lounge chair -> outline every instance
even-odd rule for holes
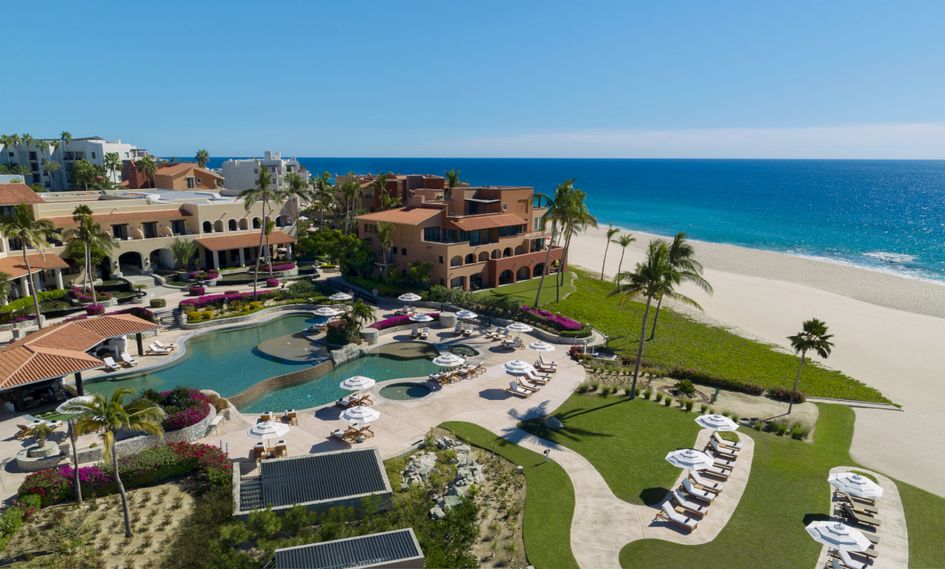
[[[543,354],[539,353],[538,363],[541,367],[546,368],[550,370],[556,371],[558,366],[557,362],[544,360]]]
[[[708,447],[712,450],[713,456],[724,459],[731,462],[735,461],[737,457],[734,453],[722,447],[714,440],[710,439]]]
[[[689,473],[689,477],[696,486],[704,490],[717,494],[722,491],[722,485],[718,482],[707,480],[700,475],[698,471],[690,470]]]
[[[538,375],[530,371],[527,371],[524,377],[529,381],[534,383],[538,385],[545,385],[550,381],[550,377],[546,376]]]
[[[262,446],[254,446],[251,450],[251,459],[256,462],[260,461],[264,458],[266,453],[266,449]]]
[[[848,552],[842,550],[837,552],[839,556],[843,566],[849,569],[865,569],[872,564],[869,562],[861,562],[854,560]]]
[[[724,469],[715,466],[703,469],[700,469],[700,472],[705,475],[711,476],[723,480],[723,481],[728,479],[730,475],[731,471],[730,469]]]
[[[657,515],[656,519],[663,519],[669,523],[688,533],[695,529],[698,522],[690,517],[678,513],[673,507],[669,501],[665,501],[662,506],[661,510]]]
[[[710,447],[704,452],[714,459],[714,466],[723,469],[728,470],[732,470],[734,467],[734,459],[729,459],[722,456],[717,455]]]
[[[111,356],[106,356],[108,357],[103,358],[103,368],[108,371],[118,371],[120,368]]]
[[[148,347],[148,351],[153,354],[160,355],[165,355],[170,354],[171,350],[163,348],[159,346],[152,342]]]
[[[858,504],[864,508],[864,509],[875,508],[877,504],[875,500],[852,495],[835,490],[834,494],[835,498],[844,498],[851,502]]]
[[[533,391],[525,389],[514,380],[510,382],[510,386],[505,391],[513,395],[523,398],[527,398],[532,395]]]
[[[345,409],[352,405],[353,402],[357,400],[356,395],[352,394],[343,397],[337,400],[335,404],[337,406]]]
[[[682,481],[682,487],[685,491],[688,494],[697,500],[707,503],[711,503],[715,498],[717,494],[697,487],[687,478]]]
[[[540,390],[540,386],[530,382],[529,380],[523,377],[518,377],[517,381],[519,385],[526,389],[536,392]]]
[[[430,332],[430,331],[429,327],[424,327],[420,333],[420,338],[423,339],[428,339]]]
[[[880,521],[875,517],[862,513],[856,511],[847,504],[842,504],[842,510],[845,516],[850,520],[862,525],[877,527],[880,526]]]
[[[473,327],[467,327],[463,329],[462,334],[464,337],[468,337],[472,335],[473,331]]]
[[[672,492],[671,499],[676,505],[684,510],[688,515],[702,519],[707,513],[708,509],[708,505],[704,503],[696,503],[680,493],[678,489]]]
[[[285,422],[288,424],[294,425],[298,425],[298,419],[296,411],[291,409],[286,411],[285,416],[284,414]]]
[[[416,338],[420,336],[420,331],[418,327],[415,327],[411,329],[411,335],[410,333],[411,338]]]
[[[713,431],[711,438],[711,440],[717,442],[719,446],[732,452],[737,452],[741,450],[742,446],[740,443],[727,440],[723,438],[719,435],[717,431]]]
[[[119,355],[121,360],[125,365],[129,367],[135,367],[138,363],[126,350]]]
[[[867,515],[876,516],[879,512],[878,508],[855,500],[853,496],[839,491],[834,491],[834,498],[839,502],[848,504],[856,511]]]
[[[158,346],[165,349],[171,350],[176,349],[177,345],[173,343],[166,344],[160,341],[155,339],[153,343]]]

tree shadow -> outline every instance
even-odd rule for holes
[[[669,489],[662,487],[649,487],[651,488],[646,488],[641,491],[638,496],[645,505],[653,507],[658,507],[671,491]]]

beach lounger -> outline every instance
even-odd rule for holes
[[[429,327],[425,327],[421,330],[420,334],[420,338],[423,339],[428,339],[430,332],[430,331]]]
[[[556,371],[558,366],[557,362],[544,360],[543,354],[539,353],[538,363],[543,367],[549,368]]]
[[[718,443],[718,445],[725,449],[736,452],[740,451],[742,447],[740,443],[731,441],[724,439],[719,435],[717,431],[713,431],[711,439]]]
[[[862,513],[856,511],[847,504],[842,504],[842,510],[844,515],[850,520],[862,525],[866,525],[876,527],[880,526],[880,521],[875,517]]]
[[[708,480],[700,475],[698,471],[691,470],[689,473],[689,477],[696,486],[704,490],[717,494],[722,491],[722,484],[718,482]]]
[[[700,472],[705,475],[711,476],[723,480],[723,481],[728,479],[731,471],[728,469],[724,469],[713,466],[705,469],[700,469]]]
[[[529,380],[523,377],[519,377],[517,380],[518,384],[522,386],[523,388],[531,390],[534,392],[540,391],[540,386],[530,382]]]
[[[251,449],[251,460],[258,462],[265,458],[266,450],[264,446],[260,443]]]
[[[722,447],[714,440],[710,439],[709,446],[708,444],[707,449],[711,449],[713,456],[724,459],[731,462],[735,461],[737,457],[734,453]]]
[[[120,354],[120,358],[123,363],[124,364],[129,367],[135,367],[138,363],[126,350]]]
[[[410,333],[411,338],[416,338],[420,336],[420,331],[418,327],[415,327],[411,329],[411,335]]]
[[[670,498],[678,508],[682,508],[687,515],[701,519],[707,514],[708,509],[708,505],[704,503],[698,503],[690,500],[677,489],[671,494]]]
[[[112,357],[108,356],[108,357],[103,358],[103,368],[109,371],[117,371],[121,368],[116,363]]]
[[[513,395],[523,398],[527,398],[531,396],[533,392],[522,387],[514,380],[510,382],[510,386],[505,391]]]
[[[682,481],[682,487],[685,491],[688,494],[697,500],[707,503],[711,503],[715,498],[717,494],[697,487],[687,478]]]
[[[336,401],[336,406],[343,408],[347,408],[351,406],[354,401],[356,401],[356,397],[352,394],[353,395],[348,395]]]
[[[852,495],[835,490],[834,495],[835,498],[844,498],[851,502],[859,505],[865,509],[875,508],[877,504],[875,500]]]
[[[688,533],[695,529],[698,522],[690,517],[681,514],[675,510],[669,501],[665,501],[662,506],[661,510],[657,515],[656,519],[662,519]]]
[[[172,351],[156,345],[155,343],[151,343],[148,347],[148,351],[153,354],[160,355],[166,355]]]
[[[734,459],[729,459],[722,456],[717,455],[710,447],[705,450],[706,454],[713,458],[714,462],[714,466],[724,469],[728,470],[732,470],[734,467]]]
[[[155,345],[164,349],[171,350],[176,349],[177,345],[173,343],[165,344],[158,340],[153,341],[154,345]]]
[[[847,552],[842,550],[837,552],[842,563],[842,565],[848,569],[865,569],[872,564],[869,562],[860,562],[852,558],[852,556]]]
[[[873,516],[877,515],[880,511],[876,507],[854,500],[854,497],[843,492],[835,491],[834,494],[834,499],[839,502],[848,504],[857,512]]]
[[[527,380],[534,383],[538,385],[543,385],[547,384],[551,377],[534,374],[533,372],[529,371],[524,376]]]

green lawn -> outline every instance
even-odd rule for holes
[[[529,280],[521,281],[512,284],[490,289],[483,289],[475,294],[511,297],[517,298],[522,303],[533,306],[541,278],[534,278]],[[556,296],[555,275],[548,275],[545,280],[540,297],[540,307],[555,302]],[[560,297],[564,299],[575,291],[576,273],[572,271],[568,271],[565,276],[565,280],[560,289]]]
[[[660,315],[657,337],[645,345],[644,360],[655,365],[699,370],[714,376],[765,386],[791,387],[798,363],[796,356],[775,350],[771,346],[741,337],[723,328],[704,324],[665,308]],[[579,275],[576,292],[561,302],[549,305],[550,309],[591,324],[610,338],[610,346],[624,353],[635,353],[644,304],[632,302],[620,309],[618,297],[609,297],[613,284],[591,277],[583,271],[574,271]],[[837,371],[808,363],[803,373],[800,388],[807,395],[879,402],[890,402],[879,391]],[[838,337],[834,341],[841,344],[844,338]],[[785,337],[795,331],[785,330]]]
[[[828,514],[826,478],[831,467],[842,464],[856,465],[848,453],[855,418],[850,407],[819,404],[820,414],[812,444],[750,430],[742,432],[755,440],[755,451],[750,479],[737,510],[717,539],[706,545],[682,546],[656,540],[646,540],[630,543],[621,552],[622,567],[666,567],[666,560],[671,558],[673,567],[813,567],[821,548],[804,532],[804,525],[814,516]],[[565,429],[554,434],[533,423],[522,427],[552,439],[582,454],[595,466],[618,496],[632,503],[650,503],[673,482],[679,471],[663,461],[665,453],[677,447],[691,445],[696,433],[695,415],[644,400],[628,401],[622,398],[593,395],[573,395],[555,414],[565,422]],[[916,567],[945,567],[945,551],[940,546],[940,537],[945,534],[945,499],[897,482],[902,494],[910,533],[910,565]]]
[[[529,563],[540,569],[578,569],[570,547],[570,528],[574,507],[574,494],[570,478],[558,464],[493,434],[479,426],[463,422],[447,422],[439,426],[451,431],[458,437],[480,448],[491,450],[524,468],[526,480],[526,496],[524,530],[525,547]]]

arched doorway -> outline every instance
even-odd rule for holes
[[[150,267],[153,270],[170,270],[174,269],[174,259],[171,250],[166,248],[162,249],[153,250],[149,255]]]
[[[491,251],[491,257],[492,259],[496,259],[500,258],[500,252],[498,249]]]
[[[488,261],[490,255],[486,252],[481,252],[478,257],[478,262],[483,262]]]
[[[453,257],[450,261],[450,265],[451,267],[455,267],[462,266],[462,258],[458,255]]]
[[[202,224],[202,229],[203,233],[212,233],[212,225],[210,221],[204,221]]]
[[[238,222],[234,219],[229,219],[228,222],[228,230],[231,231],[236,231],[238,226]]]
[[[499,285],[508,284],[514,282],[514,277],[513,273],[510,269],[506,269],[500,273],[499,278]]]
[[[254,217],[252,220],[252,225],[253,229],[257,229],[261,228],[261,219],[258,217]]]
[[[239,220],[239,229],[242,230],[247,230],[248,228],[248,222],[246,218],[243,218]]]
[[[471,253],[466,255],[465,260],[465,264],[471,264],[475,262],[475,258],[473,254]]]
[[[518,269],[516,276],[516,281],[528,280],[530,277],[530,272],[528,266],[523,266]]]
[[[218,220],[214,222],[214,231],[217,232],[223,232],[224,230],[224,226],[222,220]]]
[[[133,251],[129,251],[120,255],[118,259],[119,267],[122,272],[129,272],[131,273],[138,272],[144,269],[143,259],[140,253]]]
[[[537,263],[534,268],[533,271],[533,276],[536,277],[540,276],[544,274],[545,264],[543,263]]]
[[[504,257],[508,257],[512,256],[512,249],[509,247],[508,247],[504,249],[503,252],[502,256]]]
[[[465,277],[459,276],[460,277],[455,277],[450,280],[450,288],[456,288],[463,289],[465,284]]]

